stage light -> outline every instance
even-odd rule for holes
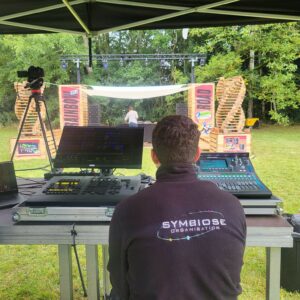
[[[201,67],[205,65],[205,63],[206,59],[204,57],[200,57],[199,62],[199,64]]]
[[[68,63],[64,60],[62,61],[61,62],[61,68],[65,70],[67,69],[68,65]]]
[[[166,69],[170,69],[171,68],[171,64],[167,61],[163,59],[160,61],[160,64],[161,68]]]
[[[105,58],[102,62],[104,70],[105,68],[105,71],[108,67],[108,62]]]

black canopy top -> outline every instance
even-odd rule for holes
[[[127,0],[23,0],[1,0],[0,5],[0,33],[4,34],[58,32],[64,32],[86,34],[90,37],[98,34],[125,29],[147,29],[195,27],[202,27],[244,24],[258,24],[285,21],[300,21],[300,0],[225,0],[221,1],[213,0],[140,0],[131,1]]]

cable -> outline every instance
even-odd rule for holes
[[[34,183],[41,184],[41,185],[45,184],[45,181],[37,181],[32,179],[19,176],[15,176],[18,178],[29,181]],[[18,186],[23,186],[31,184],[29,183],[23,183],[25,184],[21,184]]]
[[[74,250],[75,255],[78,268],[79,273],[82,286],[84,293],[84,297],[87,297],[87,293],[83,278],[83,277],[79,260],[77,251],[76,242],[77,231],[75,229],[75,223],[74,223],[72,228],[71,233],[73,239],[72,246]]]
[[[25,171],[40,170],[48,170],[46,168],[50,166],[51,165],[47,165],[45,166],[36,168],[24,169],[14,170],[17,172]]]
[[[59,86],[59,84],[52,83],[50,82],[45,82],[47,81],[44,82],[46,86],[47,83],[50,87],[50,85],[55,86]]]

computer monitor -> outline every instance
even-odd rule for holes
[[[54,164],[54,168],[91,168],[110,169],[119,168],[136,169],[141,168],[142,164],[143,144],[143,140],[144,128],[102,127],[87,127],[65,126],[62,134]]]

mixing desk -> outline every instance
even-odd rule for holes
[[[239,198],[270,198],[272,195],[271,191],[265,186],[255,173],[254,168],[249,158],[249,153],[202,153],[200,159],[197,163],[199,168],[198,173],[198,178],[201,180],[206,180],[214,182],[221,190],[227,191],[233,194]]]
[[[249,153],[202,153],[198,162],[197,161],[198,173],[198,179],[203,180],[210,181],[216,184],[220,189],[231,193],[239,199],[244,209],[245,215],[270,215],[277,214],[279,210],[279,204],[281,200],[272,194],[272,193],[263,183],[256,174],[253,166],[249,157]]]

